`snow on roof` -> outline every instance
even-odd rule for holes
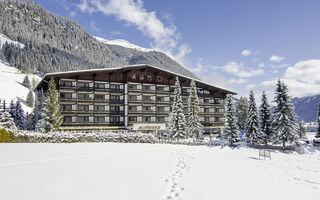
[[[213,85],[209,83],[203,81],[199,79],[194,78],[179,74],[178,73],[155,66],[146,64],[139,64],[135,65],[126,65],[121,67],[109,68],[92,69],[84,70],[78,70],[63,72],[59,72],[49,73],[45,74],[45,75],[39,84],[47,77],[49,76],[62,75],[77,73],[96,72],[107,71],[111,71],[129,68],[142,67],[146,66],[149,67],[162,71],[164,71],[187,79],[194,80],[198,82],[212,87],[226,91],[232,94],[237,94],[236,92],[222,87]]]

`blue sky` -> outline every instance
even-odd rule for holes
[[[158,49],[169,54],[201,78],[211,83],[237,91],[241,95],[247,95],[250,89],[254,90],[258,97],[264,89],[272,97],[275,82],[279,77],[288,84],[292,96],[302,96],[320,94],[320,1],[316,0],[202,0],[195,1],[175,0],[148,0],[49,0],[45,1],[37,0],[35,1],[53,13],[69,18],[77,22],[90,34],[107,39],[124,39],[139,46]]]

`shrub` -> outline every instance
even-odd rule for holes
[[[5,129],[0,129],[0,143],[12,143],[16,142],[16,137],[15,139],[14,133],[10,132]]]

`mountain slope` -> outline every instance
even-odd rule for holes
[[[156,51],[146,51],[140,48],[130,48],[118,45],[120,42],[111,44],[97,39],[90,35],[78,24],[68,19],[54,15],[46,11],[39,5],[33,2],[7,1],[0,2],[0,32],[12,40],[17,41],[25,45],[25,48],[21,49],[13,45],[4,46],[3,51],[6,56],[7,61],[12,65],[16,66],[23,71],[30,72],[39,72],[42,74],[49,72],[96,68],[103,68],[116,67],[131,64],[150,64],[188,76],[195,77],[192,73],[163,53]]]
[[[293,104],[295,108],[295,111],[299,121],[303,120],[305,122],[313,122],[317,120],[317,116],[320,100],[320,95],[314,95],[316,96],[311,96],[299,98],[294,98],[292,101]]]

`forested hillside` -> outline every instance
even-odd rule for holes
[[[117,67],[129,64],[148,64],[153,65],[179,73],[189,76],[195,77],[192,73],[183,67],[163,53],[158,51],[152,51],[146,52],[121,46],[105,44],[87,33],[81,26],[71,20],[50,13],[45,10],[39,5],[33,2],[11,1],[0,1],[0,33],[14,41],[18,41],[26,46],[22,49],[15,45],[9,44],[3,46],[2,53],[6,59],[11,65],[16,66],[24,72],[38,72],[42,74],[55,71],[63,71],[84,69]]]

